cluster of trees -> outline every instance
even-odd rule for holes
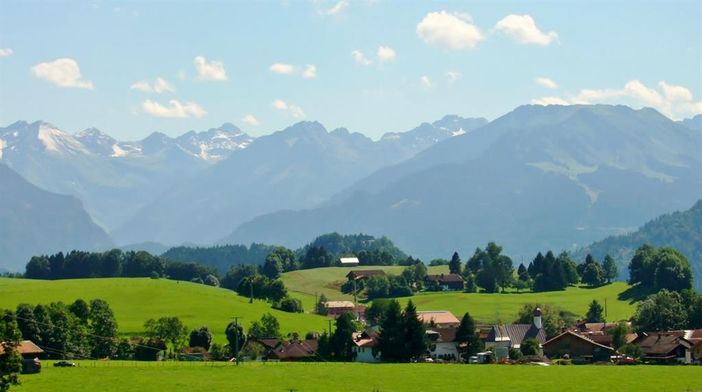
[[[193,247],[181,246],[171,248],[161,255],[168,260],[175,261],[200,263],[215,267],[220,274],[224,274],[233,264],[241,264],[262,265],[267,255],[276,247],[269,245],[253,243],[248,247],[244,245],[217,245],[210,247]]]
[[[689,261],[681,252],[669,247],[656,248],[649,245],[643,245],[637,249],[629,265],[629,284],[637,284],[648,290],[658,291],[662,289],[666,289],[676,291],[680,291],[693,288],[693,276]]]
[[[153,255],[144,251],[132,251],[124,252],[118,248],[104,252],[97,252],[71,251],[65,255],[61,252],[51,255],[33,256],[26,266],[24,277],[34,279],[63,279],[86,278],[121,277],[148,277],[157,278],[162,277],[177,280],[193,281],[216,286],[220,285],[216,270],[212,266],[201,264],[169,261],[162,257]]]
[[[469,291],[474,289],[476,285],[480,287],[487,292],[492,293],[500,291],[510,286],[513,281],[514,268],[511,259],[507,256],[502,254],[502,247],[491,241],[484,250],[477,248],[472,256],[466,263],[463,272],[467,287]],[[458,263],[460,265],[460,258]]]
[[[527,268],[522,263],[518,268],[518,282],[526,282],[526,287],[531,287],[534,292],[564,290],[568,285],[578,283],[579,279],[579,275],[577,271],[577,264],[570,258],[566,252],[561,253],[558,257],[554,256],[553,252],[548,251],[545,256],[540,251]]]
[[[247,265],[240,265],[232,267],[227,273],[222,282],[223,287],[236,291],[239,295],[255,299],[263,299],[271,302],[274,308],[289,312],[300,313],[304,311],[301,301],[289,297],[287,289],[281,279],[272,277],[265,272],[265,264],[261,266]],[[280,253],[273,251],[270,257],[278,257]]]
[[[658,293],[651,295],[646,299],[638,304],[633,320],[636,330],[641,332],[660,331],[702,328],[702,295],[691,289],[686,289],[679,292],[662,289]]]
[[[104,300],[98,299],[91,300],[89,304],[81,298],[68,305],[61,302],[56,302],[46,305],[40,304],[33,306],[26,304],[19,304],[14,312],[9,310],[4,311],[4,317],[15,321],[22,340],[31,340],[44,349],[50,358],[116,358],[118,342],[117,323],[113,313],[108,304]]]

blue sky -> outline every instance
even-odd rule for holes
[[[375,138],[388,131],[402,131],[449,114],[495,118],[525,103],[625,103],[636,107],[652,106],[676,120],[702,112],[702,1],[630,2],[617,1],[475,2],[333,0],[329,1],[204,2],[168,1],[126,2],[5,1],[0,2],[0,126],[19,120],[46,120],[71,133],[94,126],[122,140],[140,139],[156,130],[175,136],[191,129],[204,130],[230,121],[255,136],[270,133],[301,120],[318,120],[330,129],[343,126]]]

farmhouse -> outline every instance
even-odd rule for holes
[[[354,361],[358,362],[371,363],[380,362],[380,354],[374,351],[375,346],[376,348],[378,333],[371,330],[367,331],[359,332],[353,332],[352,337],[353,342],[352,350],[354,354]]]
[[[678,333],[674,332],[655,332],[651,333],[645,333],[639,336],[633,343],[640,347],[644,355],[644,360],[662,363],[669,363],[678,362],[688,364],[692,364],[692,354],[693,344]]]
[[[341,257],[339,260],[340,265],[343,266],[355,266],[359,265],[359,261],[357,257]]]
[[[458,291],[463,290],[464,284],[464,280],[462,276],[458,274],[442,274],[438,275],[427,275],[425,279],[425,285],[430,289],[435,288],[435,290],[450,291]]]
[[[337,317],[344,313],[349,312],[355,312],[355,306],[353,302],[349,301],[327,301],[324,305],[328,316]]]
[[[620,323],[596,323],[578,322],[573,332],[585,337],[595,342],[606,346],[613,347],[614,343],[613,341],[614,337],[609,331]],[[630,343],[635,340],[638,336],[636,333],[630,333],[626,335],[625,343]],[[624,323],[629,327],[631,327],[631,322]]]
[[[598,343],[580,334],[570,331],[566,331],[551,339],[543,344],[543,351],[546,356],[552,358],[559,358],[568,355],[571,359],[589,362],[604,361],[609,361],[614,352],[611,347]]]
[[[456,328],[438,328],[434,329],[429,329],[426,331],[426,335],[429,341],[429,355],[433,360],[455,361],[459,359],[460,355],[458,349],[458,342],[455,342]]]
[[[16,348],[17,352],[23,357],[22,366],[22,373],[26,374],[35,373],[39,373],[41,370],[41,364],[39,357],[43,355],[44,351],[33,342],[30,340],[22,340]],[[4,354],[4,346],[0,344],[0,355]]]
[[[546,341],[546,336],[545,331],[542,326],[541,313],[540,308],[536,308],[533,313],[533,320],[532,324],[524,324],[496,325],[492,326],[485,342],[485,349],[494,348],[495,355],[498,360],[509,357],[509,349],[514,348],[519,349],[523,341],[529,339],[536,339],[542,346]]]
[[[349,281],[354,281],[365,280],[373,276],[384,276],[387,274],[382,270],[376,269],[378,270],[360,270],[350,271],[346,276]]]
[[[418,311],[417,314],[420,321],[425,324],[432,328],[436,328],[440,329],[445,328],[457,328],[460,324],[460,320],[457,319],[455,315],[448,311]]]
[[[295,338],[290,341],[284,341],[277,339],[251,339],[246,344],[260,344],[264,349],[263,359],[277,361],[307,361],[315,359],[318,346],[318,341],[315,339],[300,340]]]

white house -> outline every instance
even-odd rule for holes
[[[353,343],[352,350],[354,354],[354,362],[374,363],[380,361],[380,354],[373,351],[377,343],[377,333],[363,331],[365,332],[354,332],[352,335]]]
[[[426,330],[426,334],[429,340],[429,356],[435,360],[454,361],[458,361],[460,358],[458,347],[458,343],[453,340],[455,340],[456,330],[455,328],[438,328]]]
[[[497,360],[503,359],[508,357],[510,348],[519,349],[523,341],[529,339],[536,339],[542,346],[546,341],[546,335],[542,325],[541,310],[537,307],[533,313],[533,320],[532,324],[493,325],[485,342],[485,349],[493,348]]]

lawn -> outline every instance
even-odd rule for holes
[[[571,390],[584,391],[702,391],[702,383],[699,367],[667,366],[555,366],[547,367],[519,365],[380,364],[336,363],[245,363],[241,366],[223,363],[140,363],[115,361],[111,363],[80,362],[76,368],[53,368],[48,362],[40,374],[22,376],[23,385],[15,389],[22,392],[41,391],[152,391],[175,390],[202,391],[295,391],[299,392],[358,391],[368,392],[415,391],[469,391],[516,390],[541,392]]]
[[[598,300],[602,305],[607,304],[607,320],[622,320],[630,318],[635,310],[635,304],[629,301],[617,299],[619,295],[630,287],[622,281],[597,288],[571,287],[564,291],[537,293],[517,293],[513,292],[502,294],[469,293],[454,292],[420,293],[412,297],[400,299],[403,304],[410,298],[416,305],[419,310],[449,310],[459,317],[468,312],[481,323],[512,322],[523,304],[532,303],[546,304],[584,316],[592,299]],[[350,268],[336,267],[294,271],[283,274],[283,280],[293,296],[302,299],[306,309],[311,309],[314,303],[315,293],[319,294],[324,293],[329,300],[353,299],[348,295],[341,294],[339,287],[346,280],[345,275],[352,269],[383,269],[388,273],[399,274],[404,267],[397,266],[389,267],[366,266]],[[430,267],[430,273],[448,272],[447,266]]]
[[[120,334],[127,336],[143,333],[143,324],[147,319],[168,316],[177,316],[190,328],[195,328],[203,325],[208,326],[213,333],[215,342],[225,343],[224,330],[234,316],[238,316],[245,327],[268,311],[279,319],[283,333],[295,331],[303,334],[311,330],[320,331],[327,327],[326,319],[320,316],[309,314],[295,314],[274,310],[265,301],[256,301],[250,305],[247,298],[241,297],[229,290],[187,282],[181,282],[162,279],[136,278],[75,279],[50,281],[0,278],[0,308],[15,308],[19,303],[44,304],[55,301],[72,302],[79,297],[87,301],[96,298],[107,300],[113,310],[118,322]]]

